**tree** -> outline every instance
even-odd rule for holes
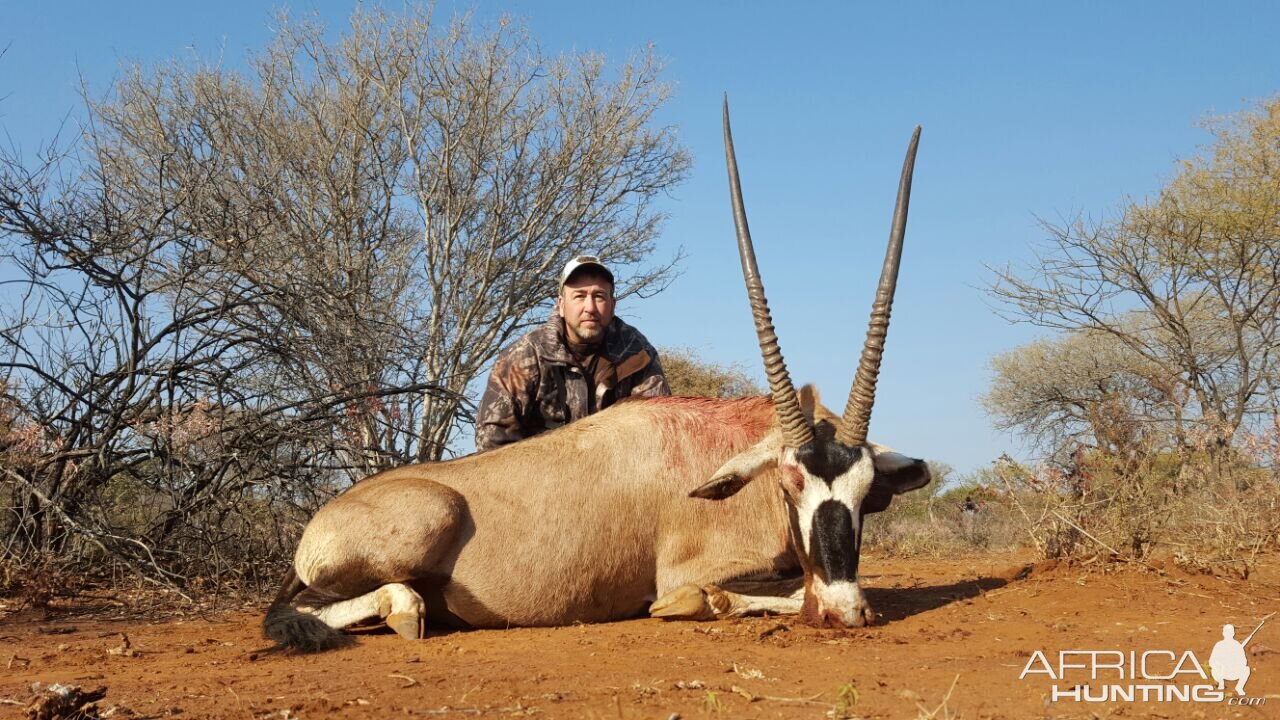
[[[726,366],[703,360],[690,348],[664,348],[660,353],[662,365],[673,395],[729,398],[764,394],[764,390],[740,367],[733,365]]]
[[[209,261],[270,292],[254,323],[274,325],[294,349],[288,380],[314,387],[380,384],[409,376],[451,392],[400,406],[392,419],[384,407],[359,409],[359,431],[373,469],[406,459],[439,460],[464,414],[459,399],[479,372],[555,295],[555,271],[574,255],[587,250],[629,270],[648,259],[663,217],[652,202],[684,177],[690,162],[670,127],[654,127],[653,116],[670,92],[657,78],[662,64],[647,51],[608,76],[598,55],[545,58],[522,29],[507,21],[479,34],[465,17],[438,28],[429,12],[419,9],[402,16],[356,10],[348,33],[331,43],[320,26],[281,19],[281,30],[265,54],[252,59],[250,78],[218,68],[167,65],[149,73],[136,68],[117,84],[114,98],[95,105],[95,144],[108,172],[147,205],[178,191],[190,198],[173,216],[173,231],[208,242]],[[656,292],[669,280],[673,261],[632,274],[622,294]]]
[[[274,325],[247,322],[275,300],[269,290],[209,261],[208,246],[198,238],[171,232],[166,223],[185,209],[191,197],[180,192],[159,194],[154,205],[141,203],[97,164],[64,185],[50,163],[29,171],[10,156],[0,160],[0,231],[11,304],[0,315],[0,355],[7,420],[0,441],[0,478],[11,489],[5,552],[28,558],[111,556],[153,576],[183,581],[185,567],[247,561],[288,551],[279,535],[269,536],[271,552],[258,553],[240,520],[246,512],[266,510],[276,528],[337,487],[338,475],[360,473],[359,446],[349,440],[350,409],[386,396],[444,391],[421,383],[394,386],[353,384],[318,389],[282,382],[282,369],[296,362],[292,346]]]
[[[682,179],[690,163],[671,128],[655,126],[653,115],[669,94],[649,51],[610,72],[596,55],[545,58],[524,31],[509,22],[479,31],[464,17],[439,28],[426,10],[400,16],[357,10],[346,33],[332,41],[321,26],[282,19],[277,37],[244,75],[216,66],[172,64],[126,70],[102,100],[87,101],[89,118],[76,140],[30,165],[14,151],[0,152],[0,250],[7,272],[0,321],[0,399],[13,414],[0,439],[1,476],[15,501],[3,524],[6,553],[110,555],[156,577],[179,581],[218,563],[259,563],[287,552],[296,516],[362,475],[400,463],[441,458],[458,423],[468,421],[467,385],[513,335],[534,322],[555,294],[555,270],[579,251],[594,251],[630,279],[620,292],[648,294],[664,288],[676,259],[647,267],[663,217],[652,202]]]
[[[1152,200],[1127,202],[1116,217],[1095,222],[1080,219],[1064,225],[1045,224],[1050,242],[1028,268],[997,270],[989,292],[1005,304],[1009,318],[1069,333],[1109,337],[1125,349],[1127,368],[1140,376],[1161,378],[1166,396],[1186,395],[1184,421],[1213,448],[1227,449],[1241,428],[1275,410],[1280,365],[1276,360],[1280,345],[1280,100],[1278,96],[1236,116],[1209,122],[1216,141],[1200,155],[1182,163],[1177,176]]]
[[[1187,401],[1180,380],[1165,376],[1160,367],[1142,358],[1112,335],[1090,330],[1077,330],[1052,339],[1042,339],[998,355],[992,360],[993,380],[982,402],[1000,429],[1020,431],[1057,463],[1066,464],[1081,446],[1095,448],[1121,458],[1152,447],[1177,447],[1185,444],[1184,415]]]

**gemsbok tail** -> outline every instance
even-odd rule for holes
[[[280,648],[306,653],[320,652],[352,645],[355,641],[343,632],[326,624],[316,616],[298,611],[290,601],[308,587],[298,577],[292,566],[285,577],[280,590],[267,611],[262,626],[264,636],[275,642]]]

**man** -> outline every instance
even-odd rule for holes
[[[592,414],[630,396],[654,397],[671,394],[655,349],[637,330],[615,317],[614,276],[595,256],[580,256],[567,263],[560,276],[560,289],[556,307],[547,323],[522,337],[498,355],[477,414],[475,449],[482,451],[521,440]]]

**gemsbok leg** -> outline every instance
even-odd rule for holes
[[[792,615],[800,612],[804,597],[803,577],[778,580],[735,580],[718,585],[714,584],[704,585],[688,584],[675,588],[657,599],[650,607],[650,616],[671,619],[707,620],[769,614]]]

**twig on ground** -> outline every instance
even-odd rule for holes
[[[828,703],[818,702],[815,700],[824,694],[822,691],[808,698],[800,698],[784,697],[764,695],[757,695],[737,685],[730,685],[730,691],[743,697],[749,702],[755,702],[761,700],[793,704],[809,704],[827,707]]]
[[[786,624],[779,623],[765,630],[758,634],[757,640],[762,640],[774,634],[782,631],[786,631],[790,629]]]
[[[412,687],[419,684],[417,680],[407,675],[396,673],[390,673],[388,677],[405,680],[408,683],[402,686],[404,688]]]
[[[953,717],[950,713],[947,705],[960,676],[957,673],[948,691],[942,700],[940,704],[931,711],[921,703],[917,703],[920,713],[918,716],[921,720],[932,720],[939,717],[937,713],[942,712],[942,720],[948,720]]]

